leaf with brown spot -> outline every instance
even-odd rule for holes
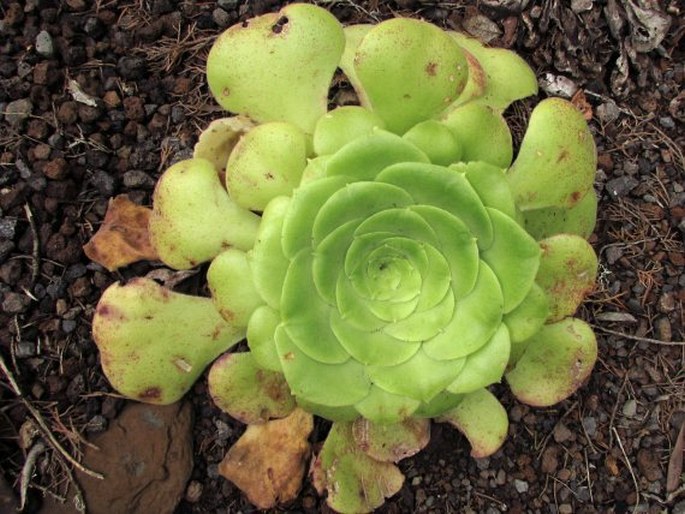
[[[334,423],[318,456],[314,459],[311,470],[312,482],[319,494],[328,493],[326,503],[337,512],[354,513],[362,513],[371,512],[383,504],[385,500],[398,492],[403,485],[404,477],[399,468],[392,463],[378,461],[361,449],[353,434],[353,423],[336,422]]]
[[[300,409],[296,409],[288,417],[258,425],[250,425],[238,441],[232,446],[219,466],[219,473],[232,482],[245,493],[251,503],[261,509],[273,508],[280,503],[285,503],[296,498],[300,490],[305,470],[305,465],[310,453],[310,446],[307,439],[313,428],[313,416]]]
[[[89,259],[102,265],[111,272],[119,268],[141,260],[158,260],[158,255],[150,243],[148,228],[148,223],[152,210],[131,202],[126,195],[120,195],[110,200],[103,223],[97,232],[83,248]]]
[[[679,434],[673,447],[668,466],[667,475],[666,488],[669,493],[674,491],[678,488],[682,473],[683,473],[683,457],[685,453],[685,420],[683,420],[680,427]]]

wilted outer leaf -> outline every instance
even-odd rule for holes
[[[523,344],[527,346],[513,370],[505,375],[514,395],[521,401],[532,406],[550,406],[563,400],[575,392],[590,374],[597,357],[597,345],[595,336],[591,328],[581,320],[573,318],[567,318],[553,324],[546,325],[534,336]]]
[[[471,456],[475,458],[481,458],[489,456],[496,452],[502,445],[506,437],[508,429],[508,420],[506,412],[498,400],[486,389],[481,389],[465,396],[458,406],[440,417],[438,421],[447,422],[460,430],[467,438],[472,447]]]
[[[310,453],[310,446],[307,439],[313,428],[313,416],[300,409],[296,410],[286,418],[270,421],[261,425],[250,425],[238,441],[232,446],[219,466],[219,473],[232,482],[244,492],[251,503],[261,509],[274,508],[277,504],[287,502],[295,499],[300,489],[307,459]]]
[[[332,509],[344,514],[354,514],[370,512],[384,503],[385,499],[397,493],[402,487],[404,476],[394,464],[374,459],[362,451],[356,443],[352,431],[352,423],[335,422],[332,427],[321,451],[312,465],[312,481],[319,494],[328,491],[327,503]]]
[[[123,285],[115,283],[104,292],[97,306],[93,321],[93,337],[100,351],[103,371],[116,390],[127,396],[147,403],[168,404],[177,401],[194,383],[209,363],[244,337],[245,328],[235,327],[222,318],[209,298],[196,297],[173,292],[148,279],[136,278]]]
[[[103,223],[97,232],[84,247],[84,251],[88,258],[102,265],[110,271],[114,270],[140,260],[157,260],[158,256],[149,239],[148,226],[151,210],[131,202],[126,195],[119,195],[109,201],[108,208]]]
[[[250,352],[244,353],[227,353],[215,361],[211,368],[208,379],[210,393],[215,403],[223,410],[235,418],[246,424],[255,424],[265,422],[272,418],[279,418],[288,415],[295,407],[295,401],[282,374],[259,368]]]
[[[359,418],[352,424],[352,432],[358,447],[374,459],[384,462],[397,462],[404,458],[414,455],[426,446],[430,439],[430,421],[427,419],[409,418],[399,423],[389,424],[377,424],[363,418]]]

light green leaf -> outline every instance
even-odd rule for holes
[[[353,63],[357,79],[365,93],[360,100],[369,102],[368,107],[385,121],[390,131],[402,134],[417,123],[432,118],[457,99],[466,82],[468,71],[466,60],[460,48],[444,31],[433,25],[419,20],[404,18],[395,18],[378,24],[365,35],[357,48]]]
[[[500,168],[506,168],[510,166],[513,156],[513,146],[511,134],[508,126],[500,112],[486,105],[474,102],[470,102],[453,110],[442,119],[443,124],[451,130],[460,144],[462,149],[461,160],[465,162],[478,161],[486,162]]]
[[[467,438],[471,446],[471,456],[475,458],[483,458],[494,454],[505,441],[508,430],[508,420],[506,411],[494,395],[486,389],[480,389],[463,397],[461,402],[457,407],[441,416],[440,421],[447,422],[460,430]]]
[[[490,341],[466,358],[466,364],[454,382],[447,387],[447,391],[456,394],[472,393],[477,390],[501,381],[509,359],[510,351],[510,340],[508,331],[505,325],[500,325],[499,329],[495,332]]]
[[[338,513],[349,514],[369,513],[384,503],[385,499],[397,493],[402,486],[405,477],[393,463],[381,462],[369,456],[357,446],[353,436],[351,423],[337,423],[333,425],[319,454],[312,465],[312,481],[319,494],[323,495],[327,490],[327,504]]]
[[[582,114],[571,102],[558,98],[548,98],[539,103],[533,111],[517,157],[507,174],[509,184],[515,196],[517,205],[522,211],[551,207],[570,208],[578,203],[592,188],[597,164],[597,154],[592,135]]]
[[[246,253],[235,249],[228,249],[217,256],[212,262],[207,272],[207,282],[216,308],[226,320],[238,326],[246,327],[249,319],[255,309],[264,303],[255,287]]]
[[[546,293],[550,303],[550,311],[548,321],[557,321],[569,315],[573,315],[584,298],[593,290],[598,267],[598,260],[593,248],[586,240],[579,236],[567,234],[561,234],[539,241],[542,252],[539,270],[536,277],[536,282]]]
[[[327,161],[326,172],[330,177],[339,175],[348,176],[355,180],[374,180],[379,172],[391,165],[397,163],[428,163],[429,159],[423,152],[411,143],[392,133],[379,129],[375,129],[372,135],[362,138],[357,138],[343,147]]]
[[[520,304],[528,293],[535,279],[540,262],[540,248],[535,240],[513,220],[497,210],[488,208],[494,229],[494,241],[492,246],[481,253],[481,258],[491,266],[501,285],[504,299],[504,313],[510,312]]]
[[[354,405],[368,395],[371,385],[367,372],[364,366],[353,359],[349,359],[341,364],[324,364],[309,357],[297,346],[282,326],[276,330],[275,339],[284,374],[293,394],[299,399],[329,407],[340,407]]]
[[[573,318],[566,318],[558,322],[545,326],[526,342],[525,350],[513,370],[506,374],[506,378],[516,398],[531,406],[544,407],[553,405],[565,399],[575,392],[589,376],[597,357],[597,345],[595,336],[591,328],[581,320]]]
[[[371,457],[382,462],[398,462],[417,453],[427,445],[430,439],[430,422],[425,419],[409,418],[405,416],[399,420],[391,423],[380,423],[364,418],[356,420],[352,425],[352,433],[358,447]]]
[[[307,162],[308,142],[303,132],[295,125],[283,122],[272,122],[259,125],[243,136],[232,151],[226,166],[226,187],[231,198],[243,208],[254,211],[263,211],[267,204],[274,198],[281,195],[288,196],[299,183]]]
[[[326,10],[313,5],[297,3],[286,6],[277,13],[270,13],[233,26],[221,34],[211,49],[207,61],[207,78],[210,90],[220,105],[229,111],[246,115],[259,122],[284,121],[293,123],[306,132],[312,133],[316,121],[326,112],[328,92],[332,78],[345,46],[345,38],[342,27],[336,18]]]
[[[245,353],[229,353],[216,360],[210,370],[208,377],[208,385],[210,394],[215,404],[234,418],[246,424],[264,423],[272,418],[282,418],[291,413],[295,407],[295,400],[290,394],[288,386],[282,374],[260,368],[250,352]]]

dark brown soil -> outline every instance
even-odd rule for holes
[[[601,199],[597,229],[591,240],[600,258],[601,268],[597,288],[579,314],[596,327],[601,355],[591,379],[577,394],[551,409],[533,409],[517,403],[502,386],[494,389],[510,413],[510,436],[502,449],[489,459],[472,460],[466,440],[447,426],[435,425],[428,449],[400,464],[407,477],[404,488],[379,511],[388,513],[511,512],[685,512],[685,490],[666,491],[667,466],[679,427],[685,420],[685,344],[683,340],[685,197],[685,108],[682,4],[676,0],[575,0],[571,1],[483,0],[433,2],[409,0],[323,1],[344,23],[377,21],[397,15],[420,16],[448,28],[465,29],[521,53],[543,79],[545,93],[573,95],[589,103],[600,162],[596,187]],[[148,205],[156,178],[170,163],[189,156],[200,127],[222,114],[207,92],[201,67],[212,40],[222,28],[257,14],[278,9],[279,1],[63,0],[1,1],[0,39],[0,353],[24,398],[11,389],[7,374],[0,372],[0,459],[3,478],[18,497],[33,417],[27,406],[40,413],[54,437],[78,460],[85,438],[104,431],[124,406],[103,377],[89,324],[101,291],[114,281],[145,274],[156,266],[141,262],[114,274],[87,260],[81,248],[102,222],[109,197],[125,192],[139,204]],[[217,464],[244,428],[212,405],[202,379],[189,396],[195,411],[195,461],[192,480],[177,513],[233,513],[254,511],[233,485],[217,475]],[[38,456],[29,488],[29,513],[38,510],[43,495],[62,496],[69,481],[69,464],[50,448]],[[288,512],[329,512],[308,485]],[[522,103],[508,112],[514,128],[524,126],[530,103]],[[197,290],[201,279],[193,277],[183,287]]]

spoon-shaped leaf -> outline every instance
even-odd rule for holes
[[[430,422],[425,419],[409,418],[399,423],[389,424],[382,424],[374,423],[366,419],[360,418],[352,424],[352,433],[358,447],[374,459],[384,462],[397,462],[418,452],[426,446],[430,439]]]
[[[551,207],[569,208],[577,204],[588,192],[592,187],[596,170],[597,158],[596,150],[592,135],[582,114],[571,102],[558,98],[548,98],[539,103],[532,112],[527,130],[524,136],[519,153],[506,175],[521,211]]]
[[[357,48],[354,60],[354,69],[365,94],[359,99],[370,103],[364,107],[369,108],[385,121],[389,130],[401,135],[417,123],[433,117],[442,111],[456,99],[463,89],[468,73],[466,60],[459,46],[443,31],[434,25],[414,19],[395,18],[379,24],[366,34]]]
[[[250,352],[243,353],[227,353],[215,361],[210,370],[208,378],[208,387],[213,400],[217,406],[234,418],[246,424],[264,423],[272,418],[281,418],[287,416],[295,407],[295,401],[282,374],[262,369],[258,365]]]
[[[366,454],[357,444],[354,437],[351,423],[335,422],[331,429],[320,453],[316,458],[312,466],[312,479],[315,487],[320,494],[328,491],[327,504],[337,512],[351,514],[368,513],[383,504],[386,499],[399,491],[404,481],[404,477],[398,468],[392,463],[379,461]]]
[[[207,77],[210,89],[219,104],[229,111],[246,115],[259,122],[274,121],[285,121],[293,123],[308,133],[312,132],[317,119],[326,112],[328,91],[332,77],[344,49],[345,39],[342,27],[335,17],[324,9],[313,5],[298,3],[286,6],[277,13],[270,13],[233,26],[220,35],[209,53],[207,64]]]
[[[508,429],[508,418],[504,408],[493,394],[486,389],[481,389],[464,396],[462,400],[457,406],[440,417],[438,421],[447,422],[460,430],[466,437],[471,445],[471,456],[475,458],[482,458],[494,454],[502,445],[506,437]]]
[[[217,171],[209,160],[198,158],[181,161],[173,165],[162,175],[156,187],[153,198],[153,210],[149,223],[150,238],[162,261],[174,269],[188,269],[212,259],[227,248],[234,247],[244,250],[251,248],[255,239],[259,222],[259,217],[237,205],[228,195],[221,183]]]
[[[103,294],[97,306],[93,321],[93,337],[100,351],[103,370],[115,389],[131,398],[148,403],[169,404],[179,400],[194,383],[209,363],[244,337],[246,331],[225,321],[214,307],[210,299],[190,296],[173,292],[148,279],[136,278],[124,285],[114,283]]]
[[[292,190],[298,185],[307,162],[308,142],[303,132],[293,124],[281,122],[263,123],[245,134],[236,145],[229,158],[226,167],[226,187],[232,199],[243,208],[255,211],[263,211],[269,201],[278,196],[291,194]]]
[[[489,48],[476,39],[460,33],[450,32],[455,41],[475,58],[486,77],[483,95],[476,98],[477,102],[503,111],[514,101],[537,93],[538,86],[535,74],[528,64],[517,54],[509,50],[498,48]],[[482,81],[477,73],[473,74],[478,86]],[[475,67],[470,66],[470,71]],[[475,87],[476,92],[479,87]]]
[[[564,233],[569,234],[575,234],[586,239],[591,235],[595,227],[598,202],[596,193],[591,189],[577,204],[570,208],[551,207],[527,211],[523,212],[525,229],[538,240],[558,234]]]
[[[511,163],[513,155],[512,137],[506,122],[500,113],[491,107],[477,103],[471,102],[449,112],[442,121],[454,134],[462,149],[461,160],[465,162],[476,161],[483,161],[500,168],[507,168]]]
[[[513,370],[505,375],[514,395],[521,401],[529,405],[539,407],[550,406],[563,400],[575,392],[589,376],[597,357],[597,345],[595,336],[591,328],[581,320],[573,318],[566,318],[558,322],[544,326],[541,330],[525,343],[526,348]]]
[[[556,321],[573,314],[584,298],[594,287],[598,266],[597,257],[592,247],[583,237],[567,234],[560,234],[540,241],[542,255],[536,281],[539,286],[546,292],[550,302],[550,312],[548,321]]]
[[[255,309],[264,303],[255,288],[250,267],[245,252],[234,249],[229,249],[217,256],[212,262],[207,272],[207,280],[214,304],[224,318],[236,326],[246,327],[249,319]]]
[[[241,137],[250,130],[255,127],[255,123],[247,117],[241,116],[235,116],[227,118],[222,118],[212,121],[208,127],[200,133],[198,140],[194,148],[193,155],[194,158],[201,158],[209,160],[219,172],[225,171],[226,165],[229,157],[233,149]]]

